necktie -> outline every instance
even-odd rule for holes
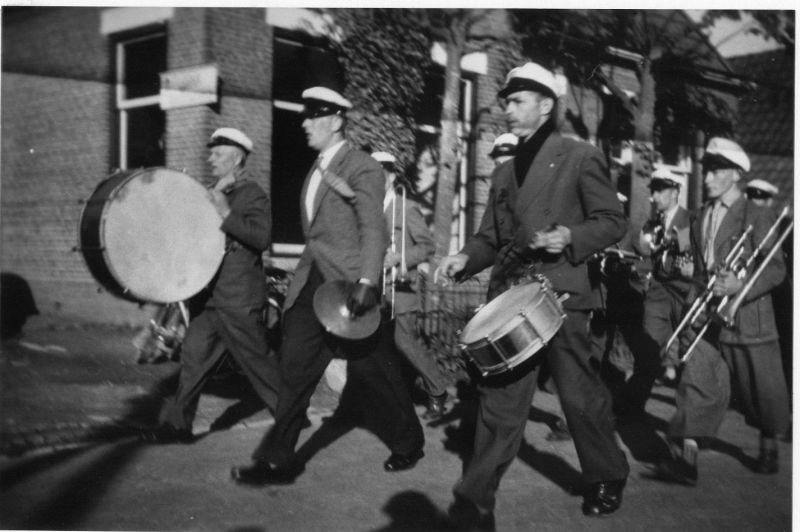
[[[723,206],[721,201],[715,201],[707,219],[705,238],[705,249],[704,256],[707,268],[709,270],[715,265],[714,246],[716,233],[717,233],[722,216],[723,210]]]

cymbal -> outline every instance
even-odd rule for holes
[[[380,321],[380,311],[379,306],[373,307],[360,316],[353,315],[347,308],[347,300],[353,284],[346,281],[338,280],[334,281],[327,281],[316,290],[313,300],[313,306],[316,316],[329,333],[342,338],[355,340],[365,338],[373,334],[378,328]]]

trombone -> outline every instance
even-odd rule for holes
[[[696,298],[662,350],[664,353],[668,352],[673,344],[688,327],[694,327],[698,320],[705,315],[707,319],[695,339],[681,359],[681,362],[685,362],[711,324],[706,311],[713,297],[713,288],[720,272],[727,270],[732,270],[734,265],[739,261],[744,252],[744,243],[754,229],[752,225],[748,225],[733,246],[721,264],[709,278],[702,293]]]
[[[770,237],[777,228],[783,219],[789,219],[789,222],[784,229],[758,267],[753,273],[731,303],[727,306],[721,305],[717,310],[717,316],[728,328],[734,324],[734,320],[739,308],[773,256],[782,248],[782,244],[791,233],[793,229],[793,221],[789,211],[789,207],[785,207],[776,221],[771,228],[764,240]]]
[[[397,252],[396,224],[397,220],[397,197],[399,193],[401,199],[400,228],[400,266],[394,265],[389,269],[388,276],[385,268],[383,272],[383,294],[384,301],[388,301],[390,309],[390,319],[395,319],[396,289],[398,285],[408,284],[408,275],[406,257],[406,214],[407,194],[406,189],[402,184],[395,187],[390,201],[391,215],[390,250],[394,256]]]
[[[668,351],[672,344],[687,327],[693,327],[701,317],[705,315],[705,321],[680,361],[685,362],[693,352],[714,319],[721,321],[726,326],[732,326],[735,316],[744,299],[791,231],[793,227],[793,222],[789,223],[764,257],[760,265],[736,296],[733,302],[729,306],[730,296],[726,295],[720,298],[712,308],[709,308],[714,298],[713,287],[720,271],[730,270],[740,279],[744,279],[749,269],[763,252],[785,219],[790,217],[789,207],[785,207],[759,243],[747,258],[743,260],[745,239],[753,232],[753,226],[749,225],[736,242],[722,264],[709,279],[703,293],[696,298],[689,310],[665,346],[664,351]]]

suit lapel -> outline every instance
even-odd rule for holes
[[[551,184],[556,176],[556,171],[560,164],[563,157],[563,153],[559,136],[554,133],[548,137],[535,157],[527,173],[515,205],[515,210],[521,217],[537,200],[544,201],[550,196],[547,192],[553,190]]]
[[[721,264],[731,247],[731,242],[739,237],[741,232],[744,228],[744,215],[745,197],[743,195],[732,204],[721,221],[714,242],[715,263]]]
[[[692,229],[690,233],[691,237],[695,240],[693,247],[699,251],[697,259],[699,260],[704,272],[708,270],[708,266],[705,260],[705,245],[703,229],[703,224],[710,205],[707,203],[700,209],[699,214],[694,220]]]
[[[331,171],[337,174],[340,174],[340,169],[349,150],[349,146],[346,142],[337,152],[331,160],[326,169],[327,171]],[[321,177],[319,186],[313,204],[313,215],[312,222],[317,219],[317,214],[324,197],[329,191],[331,187],[327,183],[325,179]],[[319,172],[322,172],[321,167]]]

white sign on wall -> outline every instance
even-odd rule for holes
[[[160,106],[162,110],[166,110],[201,105],[212,104],[218,102],[218,93],[217,89],[218,79],[218,69],[216,64],[209,64],[172,70],[160,74]]]

